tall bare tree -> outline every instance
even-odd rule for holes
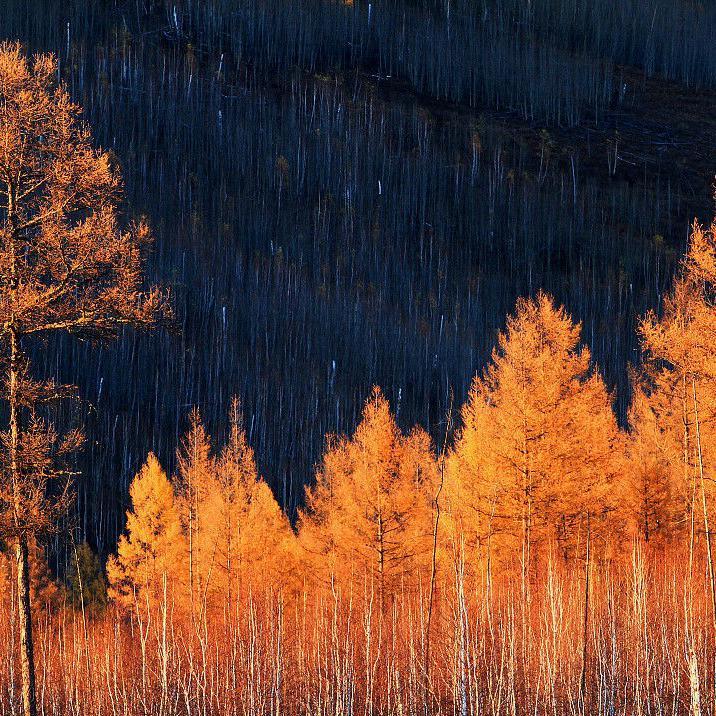
[[[94,148],[89,128],[81,121],[80,109],[57,82],[56,61],[49,55],[26,56],[19,44],[0,44],[0,349],[4,367],[1,393],[7,408],[7,429],[2,435],[0,467],[0,530],[14,545],[17,563],[23,710],[27,716],[36,715],[34,664],[28,568],[28,538],[51,529],[67,502],[67,489],[52,489],[49,483],[68,475],[57,467],[56,457],[77,446],[82,436],[76,431],[61,439],[52,427],[37,417],[37,405],[70,392],[62,386],[32,379],[26,345],[29,339],[42,339],[61,331],[84,339],[104,341],[117,337],[123,326],[150,327],[170,317],[169,296],[157,287],[146,291],[142,288],[143,250],[149,240],[148,228],[140,223],[121,230],[118,221],[118,205],[121,199],[121,180],[107,153]]]

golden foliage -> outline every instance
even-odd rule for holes
[[[588,349],[579,346],[580,328],[549,296],[540,293],[534,300],[521,299],[498,339],[498,345],[483,376],[475,379],[462,415],[464,426],[449,462],[448,494],[454,523],[472,558],[484,562],[517,556],[529,562],[540,550],[556,546],[565,558],[574,554],[580,544],[584,544],[586,517],[589,512],[594,532],[605,532],[609,514],[617,507],[611,496],[617,472],[618,431],[611,406],[611,399],[598,373],[593,368]]]
[[[236,611],[257,589],[294,594],[307,586],[319,601],[327,592],[347,598],[375,595],[382,614],[396,604],[397,595],[424,595],[448,589],[455,576],[491,580],[518,567],[526,590],[549,559],[566,564],[584,561],[588,542],[592,560],[617,561],[636,541],[665,546],[687,527],[705,531],[713,496],[709,468],[716,437],[712,416],[716,387],[712,346],[703,340],[716,332],[714,297],[715,231],[696,228],[683,269],[662,317],[647,316],[641,328],[649,362],[636,382],[628,432],[617,427],[611,397],[580,336],[582,328],[546,294],[520,300],[499,336],[490,364],[472,384],[451,449],[438,460],[427,434],[420,428],[402,432],[384,395],[374,387],[353,435],[330,437],[294,533],[267,485],[258,477],[253,452],[242,426],[238,400],[232,406],[228,440],[216,457],[196,411],[179,453],[178,502],[182,518],[172,528],[182,552],[174,557],[175,571],[186,575],[184,587],[194,615]],[[165,500],[172,491],[165,481]],[[125,537],[119,551],[128,550]]]
[[[650,312],[641,323],[640,330],[646,362],[640,388],[645,394],[649,410],[645,419],[654,423],[652,432],[658,445],[661,467],[666,473],[669,497],[663,509],[669,514],[671,533],[693,531],[700,522],[705,531],[708,513],[713,507],[716,493],[710,471],[716,460],[716,326],[716,222],[707,229],[695,222],[686,255],[672,291],[665,301],[662,317]],[[634,434],[644,432],[645,415],[636,415],[633,421]]]
[[[423,431],[417,430],[406,436],[399,431],[387,402],[378,388],[374,389],[364,408],[361,421],[353,437],[332,439],[327,450],[314,488],[307,490],[307,509],[300,516],[300,539],[310,565],[309,572],[326,583],[335,580],[347,592],[374,587],[383,607],[400,590],[414,588],[421,574],[425,577],[432,526],[429,496],[436,488],[436,466],[429,439]]]
[[[144,466],[134,479],[130,487],[132,507],[127,513],[126,533],[120,537],[116,555],[109,559],[107,569],[110,596],[125,607],[134,608],[137,603],[142,604],[146,601],[156,606],[166,597],[171,602],[182,597],[184,576],[178,567],[183,564],[186,547],[172,486],[156,457],[150,453]]]
[[[211,442],[202,424],[198,411],[194,410],[178,456],[177,491],[167,478],[156,458],[152,454],[130,487],[133,508],[127,515],[127,532],[120,539],[116,556],[109,559],[110,596],[126,606],[133,605],[138,594],[155,604],[164,597],[165,579],[174,608],[186,609],[192,620],[201,623],[207,616],[230,615],[251,593],[252,589],[278,589],[294,587],[296,577],[293,565],[293,534],[289,524],[268,486],[257,474],[253,453],[242,427],[238,401],[233,402],[229,438],[217,460],[211,455]]]

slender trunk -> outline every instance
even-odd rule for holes
[[[521,622],[522,637],[521,641],[522,659],[524,708],[526,708],[529,701],[530,688],[528,663],[531,655],[531,628],[529,622],[531,607],[531,590],[530,586],[531,570],[531,545],[532,495],[530,482],[529,461],[527,451],[527,444],[525,440],[525,450],[526,464],[524,476],[524,490],[525,504],[523,504],[523,534],[522,557],[522,589]]]
[[[702,503],[703,517],[707,549],[707,553],[712,611],[712,618],[713,632],[716,637],[716,579],[714,569],[707,503],[705,485],[704,465],[701,438],[697,396],[695,380],[692,377],[693,404],[694,410],[695,432]],[[716,707],[716,688],[714,688],[713,695],[715,709]],[[714,665],[714,673],[716,676],[716,659]]]
[[[691,716],[701,716],[701,706],[700,683],[697,658],[693,642],[693,635],[689,635],[689,654],[688,659],[691,700],[691,706],[690,710]]]
[[[17,537],[15,546],[17,566],[17,578],[19,609],[20,647],[20,655],[22,682],[22,696],[23,708],[25,716],[36,716],[37,712],[36,703],[35,672],[31,612],[29,562],[29,555],[27,538],[24,533]]]
[[[695,431],[700,482],[700,487],[703,517],[707,551],[712,609],[712,618],[715,632],[716,634],[716,579],[714,571],[707,502],[705,488],[705,482],[703,456],[702,450],[698,409],[695,381],[692,378],[693,401],[694,409]]]
[[[691,482],[691,491],[689,510],[690,526],[689,543],[689,594],[691,599],[693,584],[693,574],[695,531],[695,513],[696,491],[696,481],[691,477],[689,460],[690,448],[689,422],[688,418],[687,395],[687,387],[685,375],[682,380],[682,412],[683,432],[683,450],[684,482],[687,487]]]
[[[86,610],[84,594],[84,587],[76,543],[73,535],[70,534],[75,560],[75,565],[77,574],[79,591],[83,631],[84,641],[84,650],[87,680],[91,683],[92,679],[91,668],[91,663],[89,649],[89,638],[87,626]]]
[[[161,653],[161,676],[162,690],[160,706],[160,713],[164,713],[165,709],[169,702],[168,656],[167,625],[167,619],[169,608],[168,602],[167,573],[165,568],[162,575],[162,585],[163,589],[162,598],[162,612],[161,610],[162,624]]]
[[[194,548],[193,539],[194,535],[193,514],[193,482],[190,476],[189,490],[188,511],[188,559],[189,581],[189,592],[190,614],[192,621],[194,617]]]
[[[276,675],[275,688],[276,690],[274,716],[280,716],[283,712],[282,707],[283,703],[282,699],[283,685],[283,592],[281,592],[278,599],[277,620],[277,641],[276,664]]]
[[[523,476],[523,516],[522,577],[523,598],[524,606],[529,606],[531,602],[530,577],[531,565],[531,540],[533,487],[532,482],[533,477],[531,467],[532,462],[531,458],[527,417],[523,418],[523,453],[524,457]]]
[[[194,522],[194,549],[193,574],[193,579],[196,591],[196,598],[192,590],[191,602],[192,610],[192,619],[194,619],[194,614],[197,609],[196,603],[197,599],[201,599],[203,589],[202,584],[202,561],[203,557],[200,542],[201,536],[199,520],[199,494],[198,496],[199,487],[198,480],[195,479],[194,502],[193,512]],[[202,608],[200,603],[199,608]]]
[[[492,550],[493,522],[497,505],[494,496],[491,506],[491,511],[488,523],[487,546],[486,586],[487,606],[489,618],[492,619],[492,596],[493,592],[492,579]]]
[[[378,515],[378,530],[377,534],[378,544],[378,563],[379,585],[379,599],[381,615],[382,617],[384,615],[385,603],[385,596],[384,589],[385,585],[384,580],[385,559],[384,550],[384,539],[382,511]]]
[[[19,609],[20,651],[24,716],[36,716],[35,668],[32,632],[29,562],[27,534],[21,522],[19,448],[20,444],[19,397],[21,350],[15,319],[18,283],[16,263],[16,220],[14,192],[10,191],[8,195],[8,220],[11,228],[10,239],[11,280],[10,285],[12,313],[10,324],[10,346],[8,388],[9,418],[9,458],[12,489],[14,518],[16,533],[16,553]]]
[[[433,526],[432,544],[431,567],[428,610],[426,624],[425,650],[424,661],[425,691],[425,705],[426,713],[429,713],[430,673],[431,625],[433,612],[437,571],[437,551],[440,516],[440,496],[444,485],[445,463],[445,450],[443,449],[440,471],[440,483],[434,500],[435,514],[435,518]]]
[[[583,634],[582,657],[580,687],[580,691],[583,713],[589,713],[586,701],[587,696],[586,683],[588,648],[588,630],[589,608],[590,584],[591,533],[590,514],[591,513],[587,512],[587,534],[586,549],[585,582],[584,609],[583,616]]]
[[[524,501],[522,507],[522,558],[521,573],[522,601],[525,606],[529,601],[529,596],[530,550],[530,543],[531,539],[530,532],[530,516],[531,508],[529,504],[530,500],[530,494],[527,473],[523,477],[523,491]]]
[[[227,574],[227,603],[225,612],[229,620],[232,618],[232,581],[233,577],[232,566],[232,526],[233,528],[231,517],[234,507],[233,500],[230,500],[229,513],[225,526],[227,538],[226,550],[227,560],[226,564]]]
[[[459,695],[460,703],[459,716],[468,716],[468,669],[467,636],[467,607],[465,603],[464,576],[464,549],[461,544],[460,555],[460,561],[458,567],[457,584],[458,602],[457,606],[459,615],[459,670],[460,690]]]

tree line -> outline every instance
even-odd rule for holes
[[[153,454],[132,483],[127,529],[107,567],[111,593],[128,606],[145,592],[159,598],[167,588],[192,611],[230,605],[243,588],[297,589],[305,583],[351,592],[370,582],[383,609],[399,594],[434,580],[446,566],[460,561],[470,573],[492,576],[516,569],[527,598],[531,582],[548,557],[568,562],[590,558],[604,562],[622,559],[637,541],[665,548],[678,543],[705,546],[709,573],[713,573],[709,522],[715,496],[709,472],[716,443],[714,401],[716,378],[716,224],[706,229],[695,223],[686,257],[661,315],[647,314],[639,324],[645,363],[633,376],[634,396],[627,430],[618,428],[610,394],[580,335],[581,327],[546,294],[520,299],[499,336],[490,363],[473,383],[452,444],[437,451],[422,427],[402,433],[387,400],[376,386],[365,404],[360,422],[352,436],[330,436],[293,531],[258,472],[241,423],[238,402],[233,402],[229,442],[215,455],[196,411],[178,454],[179,473],[170,482]]]

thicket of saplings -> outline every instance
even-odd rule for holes
[[[189,43],[171,32],[174,14],[159,13],[154,31],[135,6],[10,4],[1,22],[31,47],[57,50],[63,75],[73,96],[83,105],[99,143],[116,151],[127,183],[128,206],[148,214],[158,236],[152,259],[152,277],[173,285],[182,336],[129,337],[110,352],[62,341],[50,344],[36,359],[38,369],[76,385],[92,407],[86,419],[89,443],[82,459],[78,509],[80,529],[106,556],[123,528],[122,508],[129,482],[150,449],[173,471],[173,451],[191,405],[199,405],[210,432],[223,438],[230,395],[241,394],[258,463],[282,505],[294,516],[327,432],[351,432],[372,384],[382,385],[403,427],[419,422],[438,440],[452,389],[462,401],[474,373],[490,355],[495,333],[517,297],[544,287],[584,323],[585,334],[610,386],[617,386],[622,417],[628,403],[626,363],[636,360],[635,320],[665,293],[677,254],[672,249],[687,235],[673,218],[683,212],[680,189],[648,171],[644,182],[595,184],[581,167],[578,151],[566,175],[556,167],[574,148],[557,146],[547,133],[537,166],[526,149],[481,119],[440,122],[414,105],[381,101],[364,85],[285,73],[278,88],[270,85],[258,50],[243,51],[244,69],[235,77],[228,50],[223,60],[207,28],[190,31],[198,36]],[[268,43],[284,13],[301,13],[302,3],[279,4],[261,20]],[[214,8],[216,22],[241,18],[204,3],[177,7],[177,21]],[[324,21],[320,12],[295,17],[298,28]],[[363,17],[368,7],[334,7],[346,17]],[[374,22],[389,8],[374,6]]]
[[[628,432],[618,429],[608,391],[581,338],[581,327],[544,292],[517,302],[485,371],[473,382],[454,441],[435,448],[422,428],[401,432],[382,392],[374,388],[353,435],[330,438],[294,531],[258,472],[237,401],[232,405],[226,442],[213,445],[196,410],[178,451],[178,469],[171,481],[153,454],[132,482],[126,528],[104,574],[86,544],[74,550],[65,589],[52,585],[38,548],[33,569],[38,636],[39,698],[43,713],[490,713],[713,713],[716,595],[710,526],[716,497],[711,476],[716,452],[716,222],[708,231],[695,225],[687,254],[661,317],[648,314],[638,330],[647,361],[636,382]],[[1,693],[8,710],[15,697],[12,560],[4,564],[5,655],[0,663]]]

